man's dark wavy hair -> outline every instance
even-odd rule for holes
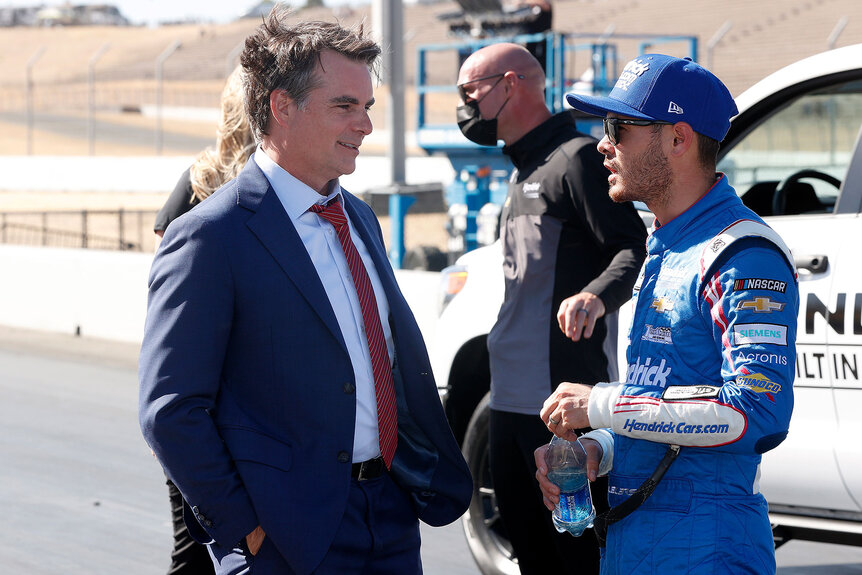
[[[290,8],[282,4],[277,4],[254,33],[246,39],[241,61],[247,113],[257,140],[268,134],[268,126],[270,114],[270,94],[277,89],[283,90],[302,108],[307,102],[308,94],[320,83],[315,74],[321,53],[326,50],[331,50],[353,60],[365,62],[377,76],[377,61],[382,49],[366,35],[361,25],[354,29],[347,29],[336,23],[312,21],[289,23]]]

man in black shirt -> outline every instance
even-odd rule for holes
[[[458,110],[459,124],[466,137],[481,145],[496,145],[498,138],[515,166],[501,217],[501,237],[504,254],[505,296],[497,321],[488,338],[491,376],[490,466],[500,514],[523,573],[599,573],[599,548],[591,533],[578,538],[556,533],[536,482],[533,450],[549,440],[549,431],[537,416],[545,400],[561,381],[595,383],[615,376],[615,361],[609,362],[604,348],[607,332],[605,318],[628,300],[645,254],[646,229],[631,203],[615,204],[608,196],[608,174],[594,139],[577,131],[570,113],[551,114],[544,102],[545,77],[539,62],[522,46],[504,43],[487,46],[471,55],[460,68],[458,84],[463,104]],[[606,482],[593,484],[593,497],[599,511],[606,503]]]

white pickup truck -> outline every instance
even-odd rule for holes
[[[764,455],[761,488],[768,501],[777,545],[794,538],[862,546],[862,220],[862,43],[813,56],[770,75],[736,98],[740,114],[735,118],[721,149],[719,166],[745,202],[779,232],[793,252],[799,274],[800,297],[794,411],[788,438],[776,449]],[[433,350],[433,368],[451,425],[464,450],[476,482],[473,501],[463,523],[476,562],[485,575],[518,572],[496,511],[493,487],[488,474],[487,447],[489,371],[485,337],[493,325],[503,296],[502,257],[498,243],[466,254],[443,272],[441,307]],[[620,309],[620,373],[625,373],[624,359],[629,305]]]

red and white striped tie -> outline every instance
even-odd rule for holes
[[[373,371],[377,404],[379,442],[381,453],[387,468],[390,468],[397,446],[397,414],[394,387],[390,362],[373,288],[366,269],[350,236],[349,224],[339,201],[335,200],[326,206],[314,205],[309,209],[329,222],[335,229],[349,267],[360,304]]]

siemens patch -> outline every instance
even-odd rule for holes
[[[735,280],[733,284],[733,290],[764,290],[773,291],[785,294],[787,282],[783,281],[759,278],[750,278],[748,279],[743,279]]]
[[[749,324],[737,324],[733,326],[733,331],[734,345],[753,344],[771,344],[787,346],[787,325],[759,323],[751,323]]]

